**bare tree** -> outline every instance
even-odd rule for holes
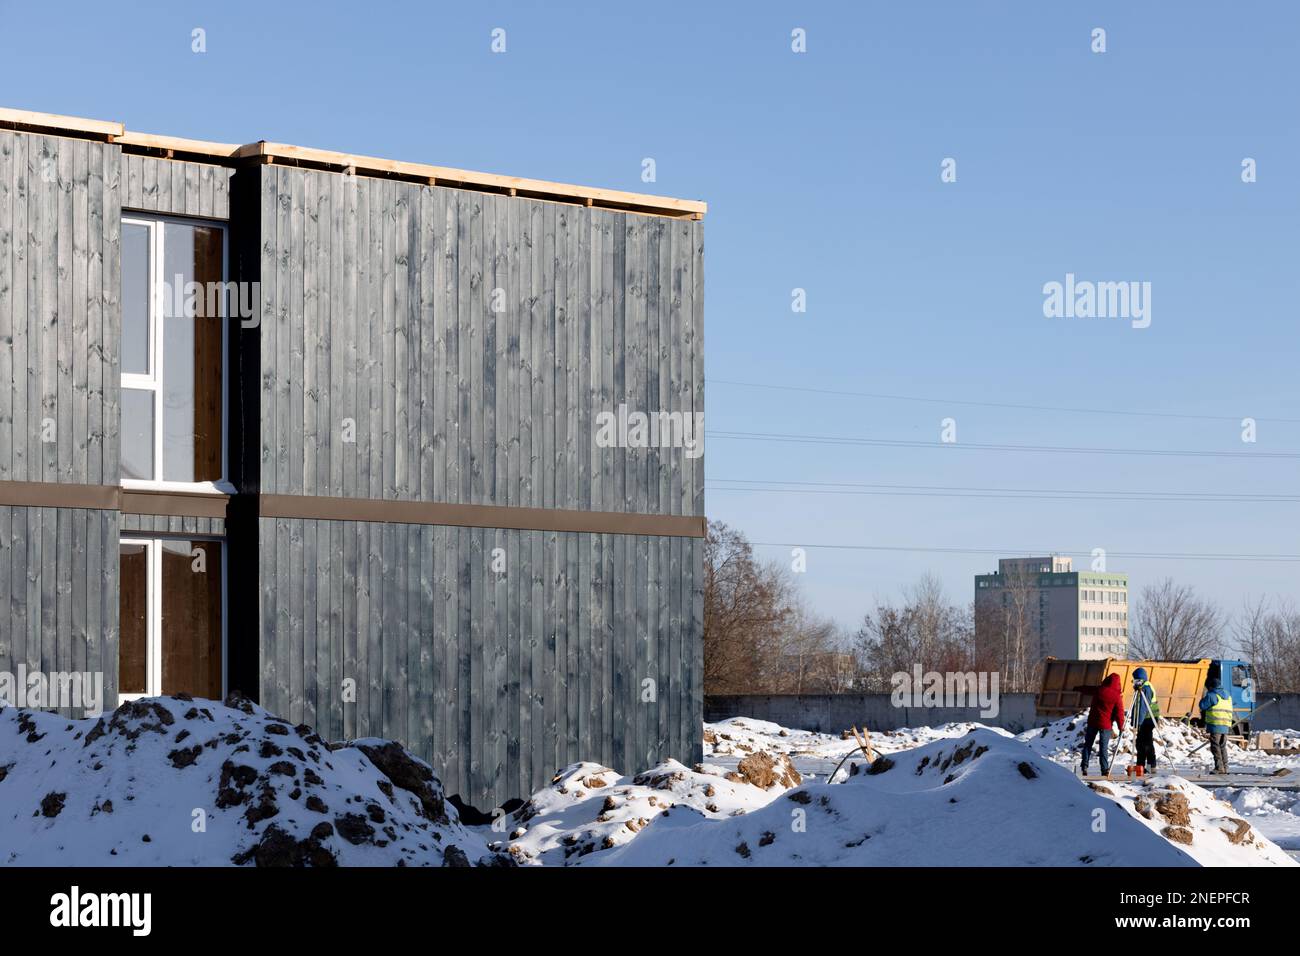
[[[1269,615],[1269,601],[1263,596],[1253,599],[1249,597],[1243,599],[1242,606],[1232,623],[1233,644],[1236,650],[1245,660],[1258,664],[1265,655],[1266,638]]]
[[[866,613],[855,638],[855,651],[860,659],[865,691],[880,692],[888,690],[890,674],[911,669],[918,655],[909,627],[907,610],[890,604],[878,604],[874,611]]]
[[[860,677],[856,658],[847,648],[843,647],[837,630],[836,648],[822,657],[816,670],[816,681],[825,693],[837,694],[855,691]]]
[[[1258,673],[1258,685],[1265,690],[1279,692],[1300,690],[1300,613],[1291,603],[1284,603],[1268,616],[1265,632],[1264,651]]]
[[[860,661],[864,689],[879,692],[890,690],[890,677],[897,672],[911,672],[917,664],[927,671],[963,671],[971,668],[976,660],[972,609],[949,604],[937,579],[927,574],[915,585],[906,589],[902,606],[883,603],[866,615],[855,637],[855,649]]]
[[[1178,585],[1167,578],[1157,583],[1143,588],[1135,604],[1132,619],[1130,647],[1138,657],[1159,660],[1197,659],[1218,654],[1223,644],[1224,619],[1219,607],[1198,597],[1190,586]]]
[[[815,617],[804,602],[800,601],[794,605],[787,627],[778,644],[779,651],[771,662],[773,672],[770,676],[770,683],[776,692],[801,694],[812,690],[816,680],[816,672],[822,659],[831,652],[835,628],[833,622]]]
[[[1286,692],[1300,689],[1300,614],[1290,602],[1280,601],[1274,605],[1263,598],[1246,600],[1233,625],[1234,643],[1237,654],[1251,663],[1258,688],[1273,692]]]
[[[763,691],[766,662],[771,658],[793,614],[789,599],[789,585],[776,567],[755,560],[751,546],[743,534],[721,523],[710,522],[705,543],[704,620],[703,646],[705,694],[730,694]]]
[[[840,693],[852,688],[856,674],[856,661],[848,651],[838,625],[831,619],[818,616],[803,600],[796,598],[792,605],[792,614],[772,656],[768,663],[771,669],[766,682],[770,691],[776,693]]]
[[[1036,589],[1037,577],[1029,572],[1022,563],[1011,566],[1003,577],[1003,593],[1009,597],[1003,609],[1003,636],[1004,642],[1001,671],[1008,692],[1017,692],[1029,689],[1028,684],[1031,679],[1030,670],[1039,662],[1038,646],[1031,647],[1030,598]]]
[[[1007,569],[1002,576],[999,592],[1001,603],[978,602],[971,612],[974,631],[974,665],[977,670],[999,672],[1000,689],[1004,692],[1028,692],[1037,690],[1041,679],[1042,657],[1034,621],[1037,608],[1031,605],[1037,586],[1037,575],[1029,569],[1016,565]]]

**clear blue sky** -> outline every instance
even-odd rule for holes
[[[238,143],[266,139],[403,159],[706,200],[708,430],[938,441],[940,418],[956,418],[959,442],[1297,454],[1299,421],[1300,190],[1297,186],[1300,6],[1290,3],[677,3],[291,4],[249,3],[17,4],[0,0],[0,105],[123,121],[131,129]],[[1259,554],[1300,552],[1300,506],[1295,503],[966,499],[719,490],[727,479],[1040,489],[1298,494],[1300,460],[1058,454],[937,448],[791,444],[712,437],[707,446],[708,512],[762,541],[932,548]],[[817,605],[846,624],[927,570],[938,574],[954,599],[970,600],[973,575],[994,567],[994,555],[811,550],[804,586]],[[1247,592],[1299,596],[1300,564],[1111,558],[1136,587],[1169,574],[1233,608]],[[1045,319],[1041,287],[1070,271],[1082,279],[1152,282],[1152,327],[1139,331],[1118,320]],[[939,399],[917,402],[746,388],[723,379]],[[957,402],[991,402],[1201,415],[1204,419],[991,408]],[[1237,420],[1259,419],[1258,443],[1243,445]],[[791,53],[790,30],[807,29],[808,53]],[[1258,161],[1258,183],[1241,183],[1242,158]],[[939,182],[944,157],[957,159],[957,183]],[[207,30],[207,54],[191,53],[192,28]],[[1092,28],[1107,30],[1107,53],[1090,52]],[[656,159],[657,183],[640,182],[642,158]],[[790,311],[793,288],[807,289],[808,312]],[[506,29],[506,54],[489,51],[494,27]]]

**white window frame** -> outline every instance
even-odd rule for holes
[[[225,222],[172,216],[123,213],[122,224],[144,227],[149,230],[149,335],[148,373],[121,373],[121,388],[152,392],[153,398],[153,477],[148,479],[121,478],[122,487],[129,490],[168,491],[233,494],[235,489],[229,480],[228,447],[229,416],[228,373],[229,363],[229,319],[224,295],[220,297],[221,325],[221,477],[214,481],[190,482],[170,481],[162,478],[164,433],[162,399],[164,384],[164,326],[166,278],[163,274],[166,225],[191,226],[200,225],[221,230],[222,236],[222,283],[227,283],[229,272],[229,231]]]
[[[162,548],[164,541],[216,542],[221,544],[221,700],[228,694],[228,575],[227,571],[228,551],[225,538],[209,535],[149,536],[136,533],[120,535],[120,545],[144,546],[146,556],[146,690],[142,693],[118,693],[119,703],[162,694],[162,655],[161,650],[162,628]]]

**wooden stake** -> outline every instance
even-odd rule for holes
[[[868,763],[873,763],[876,757],[870,743],[869,730],[864,726],[861,736],[855,725],[851,727],[851,731],[859,747]]]

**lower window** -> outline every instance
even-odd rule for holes
[[[218,700],[224,696],[224,624],[223,619],[224,553],[221,541],[208,539],[122,538],[120,546],[120,602],[119,695],[123,700],[138,696],[181,693]]]

